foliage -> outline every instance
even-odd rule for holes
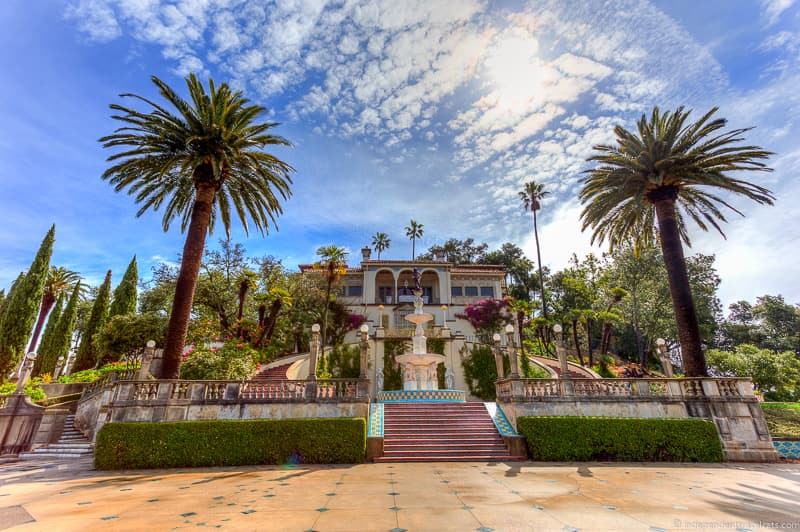
[[[793,351],[777,352],[747,344],[738,345],[733,351],[724,351],[713,349],[706,352],[709,365],[715,373],[723,375],[745,377],[751,377],[755,386],[767,398],[771,400],[795,400],[800,399],[800,361]]]
[[[770,433],[773,438],[800,438],[800,403],[761,403]]]
[[[314,266],[314,270],[321,272],[326,282],[325,295],[322,312],[321,337],[322,347],[326,346],[330,343],[330,339],[328,335],[328,320],[331,303],[331,299],[334,294],[333,288],[337,285],[339,281],[345,274],[347,270],[347,251],[343,248],[333,245],[319,247],[316,253],[320,259]]]
[[[32,373],[34,376],[44,373],[51,373],[55,368],[55,364],[56,358],[52,358],[52,346],[56,329],[64,306],[66,296],[65,292],[61,292],[47,319],[47,323],[40,343],[37,349],[37,356],[34,362]]]
[[[22,271],[14,281],[10,287],[8,293],[4,293],[4,297],[0,303],[0,327],[2,324],[3,318],[10,302],[12,301],[14,293],[24,279],[26,274]]]
[[[419,223],[415,220],[411,219],[408,226],[405,227],[405,231],[406,237],[412,241],[412,260],[416,259],[415,258],[415,248],[416,240],[421,238],[424,233],[424,225]]]
[[[547,379],[552,378],[548,371],[536,364],[532,364],[527,357],[520,357],[520,373],[522,378],[543,379]]]
[[[109,310],[109,318],[121,315],[132,314],[136,312],[137,304],[138,267],[137,269],[136,255],[134,256],[128,266],[121,281],[114,291],[112,301]]]
[[[783,351],[792,350],[800,355],[800,310],[797,306],[786,303],[782,295],[765,295],[757,298],[754,305],[746,301],[739,301],[730,305],[728,318],[720,324],[717,342],[718,346],[724,349],[730,349],[735,346],[743,343],[777,351]]]
[[[99,362],[100,354],[95,337],[96,333],[100,331],[108,318],[108,311],[110,295],[111,275],[111,270],[108,270],[104,280],[98,291],[91,309],[91,312],[82,330],[81,342],[78,348],[73,368],[73,370],[78,371],[93,367]]]
[[[511,316],[509,311],[510,301],[507,297],[499,300],[495,299],[490,299],[482,300],[470,305],[466,306],[463,313],[455,315],[459,318],[465,319],[471,324],[479,338],[486,343],[490,342],[493,334],[501,331],[503,327],[511,321]]]
[[[618,376],[616,372],[611,369],[614,365],[614,361],[613,357],[607,355],[601,357],[597,365],[593,366],[592,369],[602,378],[617,378]]]
[[[471,350],[468,355],[462,358],[462,365],[464,369],[464,375],[471,394],[485,401],[494,401],[496,397],[495,383],[498,377],[496,364],[494,354],[490,346],[477,344]],[[506,374],[509,370],[509,364],[508,357],[504,355],[504,366]]]
[[[54,371],[58,357],[62,356],[66,359],[69,353],[70,345],[77,321],[78,307],[82,288],[81,283],[77,283],[73,289],[72,293],[66,307],[60,317],[53,333],[52,341],[46,345],[47,350],[40,353],[40,356],[44,357],[42,368],[42,372],[50,372]]]
[[[23,391],[23,393],[29,397],[31,401],[36,402],[44,400],[46,397],[45,391],[41,388],[41,384],[46,383],[41,377],[33,377],[26,385]],[[8,382],[0,385],[0,396],[13,394],[16,390],[16,383]]]
[[[462,240],[455,238],[449,238],[444,243],[431,246],[425,253],[418,255],[420,260],[433,260],[441,256],[445,261],[456,264],[471,264],[483,262],[488,248],[488,244],[484,243],[477,244],[473,238],[469,238]]]
[[[544,280],[544,276],[539,239],[538,232],[537,212],[541,209],[541,201],[551,193],[545,189],[544,184],[533,180],[525,183],[523,190],[518,193],[519,197],[523,204],[524,210],[532,213],[533,217],[534,233],[536,247],[540,286],[540,295],[542,314],[546,320],[548,316],[547,307],[547,299]]]
[[[532,460],[547,461],[606,461],[610,460],[650,462],[655,461],[705,462],[723,462],[723,451],[715,425],[710,420],[696,419],[665,419],[566,417],[520,417],[517,421],[519,431],[526,439]]]
[[[14,369],[24,355],[28,340],[39,310],[49,269],[50,259],[54,242],[55,226],[52,226],[44,238],[34,259],[24,278],[20,280],[11,293],[3,314],[3,318],[0,324],[0,383]]]
[[[359,463],[364,461],[366,446],[366,421],[362,418],[284,419],[188,421],[152,423],[106,423],[98,434],[95,453],[95,467],[100,470],[281,464],[306,463]]]
[[[327,356],[328,360],[326,368],[331,378],[357,378],[360,374],[360,349],[358,345],[336,345]]]
[[[249,379],[257,370],[256,360],[258,356],[257,352],[245,344],[233,342],[227,342],[220,348],[211,348],[196,346],[190,352],[181,366],[181,378],[189,380],[240,380]]]
[[[98,363],[102,365],[109,362],[117,361],[125,357],[135,357],[141,355],[147,342],[151,340],[156,341],[156,348],[163,348],[166,332],[167,318],[153,311],[141,314],[122,314],[111,317],[97,334],[95,339],[100,356]]]
[[[377,232],[372,238],[372,246],[378,255],[378,261],[381,257],[381,253],[389,248],[391,244],[391,241],[387,234],[383,232]]]
[[[408,350],[408,342],[402,339],[389,338],[384,340],[384,357],[383,362],[384,384],[383,390],[403,390],[403,381],[402,370],[395,357],[402,354]]]
[[[140,368],[140,363],[136,362],[132,363],[121,361],[106,364],[98,368],[93,368],[72,373],[69,375],[63,375],[58,378],[57,382],[66,384],[73,383],[84,383],[93,382],[106,375],[113,372],[131,370]]]

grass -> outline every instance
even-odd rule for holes
[[[785,402],[764,402],[762,406],[770,432],[773,437],[800,437],[800,402],[787,403]]]

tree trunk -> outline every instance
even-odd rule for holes
[[[539,275],[540,294],[542,305],[542,314],[546,321],[548,318],[545,293],[544,281],[538,234],[538,226],[536,210],[534,207],[533,211],[534,231],[537,255],[537,259]]]
[[[195,199],[183,251],[180,269],[176,284],[175,294],[166,337],[161,375],[162,378],[171,379],[179,378],[180,363],[184,348],[198,275],[203,256],[205,242],[211,218],[216,187],[207,182],[199,182],[195,189]],[[212,169],[200,167],[194,173],[206,172],[210,173]]]
[[[522,359],[526,359],[526,355],[524,341],[525,337],[524,332],[524,319],[525,313],[522,311],[517,311],[517,319],[518,331],[520,346],[520,355]]]
[[[641,331],[638,326],[639,325],[634,325],[634,332],[636,340],[638,358],[639,362],[642,367],[646,367],[647,360],[645,354],[643,344]]]
[[[412,238],[412,261],[415,260],[415,238]]]
[[[579,359],[580,364],[583,366],[585,365],[585,361],[584,361],[580,346],[578,334],[578,323],[576,319],[572,319],[572,326],[573,340],[575,345],[576,353]]]
[[[330,303],[330,295],[333,281],[331,276],[329,276],[326,288],[326,293],[325,304],[323,309],[321,329],[321,352],[324,357],[324,351],[327,339],[327,319]]]
[[[587,318],[585,322],[585,326],[587,334],[587,348],[589,367],[593,366],[593,361],[592,338],[592,330],[591,319]]]
[[[42,329],[46,321],[47,316],[55,303],[57,299],[50,293],[43,294],[39,313],[34,331],[28,349],[26,353],[35,351]]]
[[[687,377],[703,377],[708,375],[705,356],[702,350],[698,320],[689,281],[676,215],[675,200],[678,191],[670,188],[651,199],[655,207],[659,227],[661,246],[666,266],[685,372]]]

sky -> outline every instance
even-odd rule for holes
[[[231,235],[255,256],[274,255],[290,267],[312,260],[318,246],[334,243],[350,249],[353,264],[376,231],[388,232],[392,243],[384,258],[410,258],[410,246],[403,229],[412,217],[425,226],[419,250],[450,238],[474,238],[494,246],[510,240],[535,257],[530,216],[524,213],[516,193],[530,178],[543,182],[552,193],[540,212],[542,260],[553,269],[564,267],[572,254],[601,253],[581,231],[578,189],[594,144],[611,142],[614,125],[632,126],[637,117],[657,105],[670,110],[683,104],[700,114],[716,104],[731,127],[754,127],[747,139],[772,151],[773,173],[746,176],[772,189],[779,200],[773,208],[732,200],[747,216],[730,215],[725,235],[692,231],[692,253],[716,254],[722,303],[780,293],[791,302],[800,302],[800,182],[794,174],[800,160],[800,3],[794,0],[546,1],[420,0],[321,1],[157,0],[3,0],[0,9],[0,286],[5,288],[29,263],[49,225],[57,224],[53,263],[76,270],[96,285],[110,268],[117,282],[134,253],[145,277],[155,263],[175,260],[184,242],[177,224],[163,233],[159,211],[137,218],[134,201],[100,179],[108,154],[96,140],[116,128],[108,108],[125,91],[158,98],[149,77],[154,74],[183,92],[183,77],[191,72],[230,83],[269,109],[268,118],[281,124],[274,130],[294,144],[273,152],[295,167],[293,193],[275,227],[267,235],[245,234],[237,223]],[[220,231],[208,239],[212,247],[224,236]]]

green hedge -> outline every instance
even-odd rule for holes
[[[561,417],[519,417],[518,422],[518,431],[525,436],[530,454],[534,460],[549,461],[653,461],[707,462],[720,462],[724,459],[720,440],[713,422],[702,419],[652,419],[628,418]]]
[[[112,423],[104,425],[97,436],[95,455],[95,468],[103,470],[275,464],[298,463],[359,463],[364,461],[366,444],[366,421],[362,418],[310,418],[304,419],[217,420],[146,423]]]

